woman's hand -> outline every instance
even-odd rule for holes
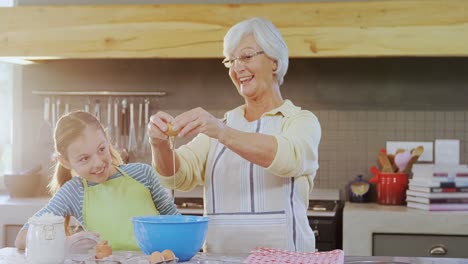
[[[167,113],[160,111],[150,117],[150,121],[148,125],[148,135],[151,139],[156,140],[160,140],[164,141],[168,139],[166,132],[168,130],[168,126],[167,123],[173,123],[174,118],[170,115]]]
[[[179,131],[179,137],[189,136],[193,136],[199,133],[202,133],[212,138],[220,139],[220,137],[227,127],[222,121],[218,119],[202,108],[199,107],[183,113],[175,118],[172,122],[174,131]]]

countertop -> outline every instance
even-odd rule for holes
[[[468,259],[442,258],[426,258],[404,257],[367,257],[345,256],[344,263],[375,263],[384,264],[388,263],[399,264],[434,264],[438,263],[451,264],[464,264],[468,263]],[[214,264],[215,263],[242,263],[246,256],[225,256],[202,253],[198,253],[192,260],[183,263],[195,263],[199,264],[208,263]],[[24,264],[26,263],[24,255],[24,251],[20,251],[15,248],[2,248],[0,251],[0,264]]]
[[[346,202],[343,213],[343,248],[347,255],[358,256],[372,256],[372,239],[373,233],[423,234],[440,235],[468,235],[468,211],[432,212],[423,210],[408,208],[405,206],[380,205],[374,203],[363,204]]]

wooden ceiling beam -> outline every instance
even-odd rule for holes
[[[290,49],[290,56],[294,58],[337,57],[441,56],[468,56],[468,0],[394,0],[389,1],[335,2],[236,4],[191,4],[137,5],[65,6],[32,6],[0,8],[0,57],[41,57],[78,59],[95,58],[223,58],[222,50],[223,38],[230,26],[244,19],[255,16],[269,18],[280,29]]]

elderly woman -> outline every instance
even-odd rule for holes
[[[248,253],[257,246],[286,249],[296,251],[313,252],[315,248],[315,239],[307,218],[308,195],[318,168],[318,147],[321,136],[321,127],[315,115],[294,105],[291,101],[283,99],[280,88],[288,67],[288,49],[279,31],[271,22],[260,18],[252,18],[234,25],[227,33],[224,39],[224,64],[229,70],[229,77],[246,103],[226,113],[221,121],[201,108],[192,109],[174,118],[167,113],[159,112],[152,116],[149,126],[149,133],[153,156],[153,164],[163,184],[170,189],[175,185],[178,190],[187,191],[204,184],[205,212],[210,218],[205,251],[210,252],[228,254]],[[169,122],[180,137],[197,135],[191,142],[177,149],[175,155],[176,172],[174,177],[172,153],[166,132],[170,129]]]

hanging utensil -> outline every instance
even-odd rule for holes
[[[118,148],[120,147],[120,143],[121,133],[119,126],[119,100],[116,98],[114,101],[114,143],[117,149]]]
[[[135,128],[134,119],[134,105],[132,101],[130,104],[130,124],[129,131],[128,144],[127,148],[129,155],[129,161],[133,161],[136,159],[138,147],[137,145],[137,141]]]
[[[139,106],[138,125],[138,131],[137,129],[138,137],[138,147],[137,154],[140,161],[144,160],[145,154],[144,142],[145,138],[145,126],[143,118],[143,102],[141,99],[139,102]]]
[[[56,120],[56,111],[55,104],[55,100],[52,96],[51,105],[51,123],[53,130],[55,130]]]
[[[56,101],[56,118],[57,122],[58,120],[61,116],[60,111],[61,102],[60,98],[57,98]]]
[[[144,112],[145,118],[145,128],[144,139],[143,144],[144,156],[151,154],[151,147],[149,141],[148,131],[149,119],[149,108],[150,100],[147,98],[145,98],[145,110],[144,108],[145,114]]]
[[[127,120],[128,116],[127,109],[127,99],[125,98],[123,98],[121,102],[121,146],[122,148],[126,148],[127,147],[128,139],[128,124]]]
[[[85,103],[84,107],[84,111],[89,113],[90,111],[90,107],[91,101],[90,103],[90,98],[88,97]]]
[[[107,107],[107,123],[106,132],[108,136],[111,143],[112,144],[114,144],[113,126],[112,121],[112,98],[110,97],[108,98]]]
[[[143,104],[141,100],[139,101],[138,110],[138,126],[137,133],[138,137],[137,138],[139,149],[141,149],[141,145],[143,144],[144,130],[145,132],[142,122],[143,124]]]
[[[123,98],[121,102],[122,107],[121,112],[121,144],[121,156],[124,162],[128,164],[128,157],[129,159],[127,146],[128,138],[128,130],[129,126],[127,108],[127,99]]]
[[[94,113],[94,114],[99,121],[101,121],[100,106],[100,101],[101,100],[97,99],[95,100]]]
[[[64,115],[69,113],[70,112],[70,108],[69,99],[68,96],[65,104]]]

